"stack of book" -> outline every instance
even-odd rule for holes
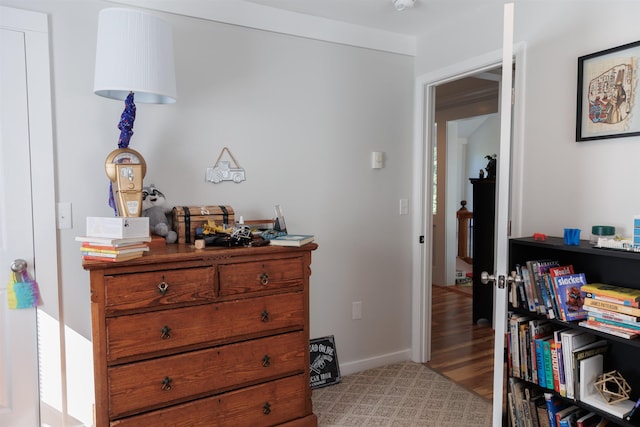
[[[122,261],[134,259],[143,256],[144,252],[149,250],[148,242],[151,241],[151,237],[121,238],[103,238],[86,236],[76,237],[76,240],[82,242],[81,251],[83,260],[92,260],[112,262]]]
[[[578,323],[582,326],[627,339],[632,339],[640,337],[640,290],[604,284],[595,283],[582,286],[586,296],[584,303],[584,307],[588,315],[586,320]]]
[[[148,217],[116,217],[112,218],[96,217],[87,217],[87,236],[80,236],[75,239],[82,242],[81,251],[83,260],[91,260],[113,262],[131,260],[142,256],[149,248],[148,243],[152,240],[149,233]]]

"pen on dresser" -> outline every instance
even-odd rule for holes
[[[633,407],[630,412],[626,415],[625,420],[626,421],[631,421],[632,418],[637,409],[640,405],[640,398],[638,398],[638,399]]]

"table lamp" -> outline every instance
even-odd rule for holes
[[[146,164],[142,155],[129,147],[136,111],[134,100],[138,102],[161,104],[176,102],[176,90],[172,33],[170,25],[163,19],[142,11],[124,8],[109,8],[101,11],[99,15],[95,68],[94,93],[104,97],[125,101],[125,107],[118,125],[120,132],[117,149],[109,154],[105,162],[106,172],[110,180],[109,197],[109,204],[114,210],[116,216],[129,217],[141,216],[142,210],[142,180],[146,172]]]

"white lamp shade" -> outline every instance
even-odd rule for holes
[[[176,89],[172,33],[170,25],[163,19],[138,10],[119,8],[109,8],[100,11],[97,39],[94,90],[95,94],[113,99],[124,100],[130,92],[135,92],[135,102],[164,104],[176,102]]]

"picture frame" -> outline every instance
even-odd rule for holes
[[[584,141],[625,137],[640,136],[640,100],[636,98],[640,92],[640,40],[630,43],[590,54],[578,58],[576,134],[576,142]]]
[[[340,382],[341,378],[334,335],[311,339],[310,342],[310,385],[312,389],[315,389],[336,384]]]

